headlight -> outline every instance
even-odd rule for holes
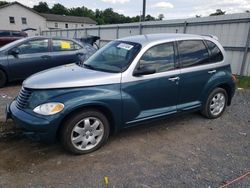
[[[55,102],[50,102],[52,103],[47,103],[40,105],[33,109],[35,110],[32,110],[36,113],[43,115],[53,115],[60,112],[64,109],[64,104]]]

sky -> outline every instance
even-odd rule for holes
[[[216,11],[216,9],[221,9],[227,13],[236,13],[245,12],[246,10],[250,10],[250,0],[146,0],[147,4],[146,13],[156,17],[160,14],[164,14],[165,19],[175,19],[193,17],[197,15],[206,16]],[[41,1],[47,2],[50,7],[57,3],[63,4],[66,8],[79,7],[84,6],[92,10],[99,9],[113,8],[116,12],[123,14],[127,16],[133,16],[140,15],[142,11],[142,0],[8,0],[11,1],[17,1],[27,6],[32,7],[37,4]]]

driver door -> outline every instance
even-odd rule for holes
[[[174,113],[177,111],[178,90],[179,78],[180,71],[176,67],[175,58],[176,60],[174,42],[157,45],[152,47],[145,52],[138,63],[137,67],[141,68],[147,66],[156,69],[154,74],[136,76],[132,75],[128,80],[123,79],[121,89],[122,89],[123,111],[123,115],[126,126],[130,126],[134,123],[144,120],[146,120]]]
[[[24,79],[31,75],[35,73],[43,70],[47,68],[51,58],[49,51],[49,39],[37,39],[33,40],[27,41],[26,42],[22,44],[17,47],[15,47],[16,54],[11,54],[11,50],[8,56],[8,60],[10,71],[10,75],[13,80],[22,79]]]

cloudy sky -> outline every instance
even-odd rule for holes
[[[156,17],[160,14],[164,14],[165,19],[170,19],[192,17],[199,15],[206,16],[213,12],[219,8],[228,13],[232,13],[245,12],[246,10],[250,10],[250,0],[147,0],[147,14],[150,14]],[[98,9],[112,8],[116,11],[125,15],[132,16],[139,15],[142,9],[142,0],[42,0],[47,2],[51,6],[55,3],[60,3],[69,8],[74,7],[81,6],[85,6],[93,10]],[[16,0],[19,2],[26,5],[31,7],[36,4],[41,0]]]

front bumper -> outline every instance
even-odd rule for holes
[[[59,124],[57,120],[57,116],[51,117],[53,116],[47,117],[39,117],[19,109],[16,106],[16,102],[15,100],[11,102],[11,104],[6,106],[6,120],[9,119],[13,119],[17,126],[23,129],[24,133],[24,134],[33,139],[38,141],[42,141],[48,143],[55,142],[56,140],[56,136],[59,125]]]

